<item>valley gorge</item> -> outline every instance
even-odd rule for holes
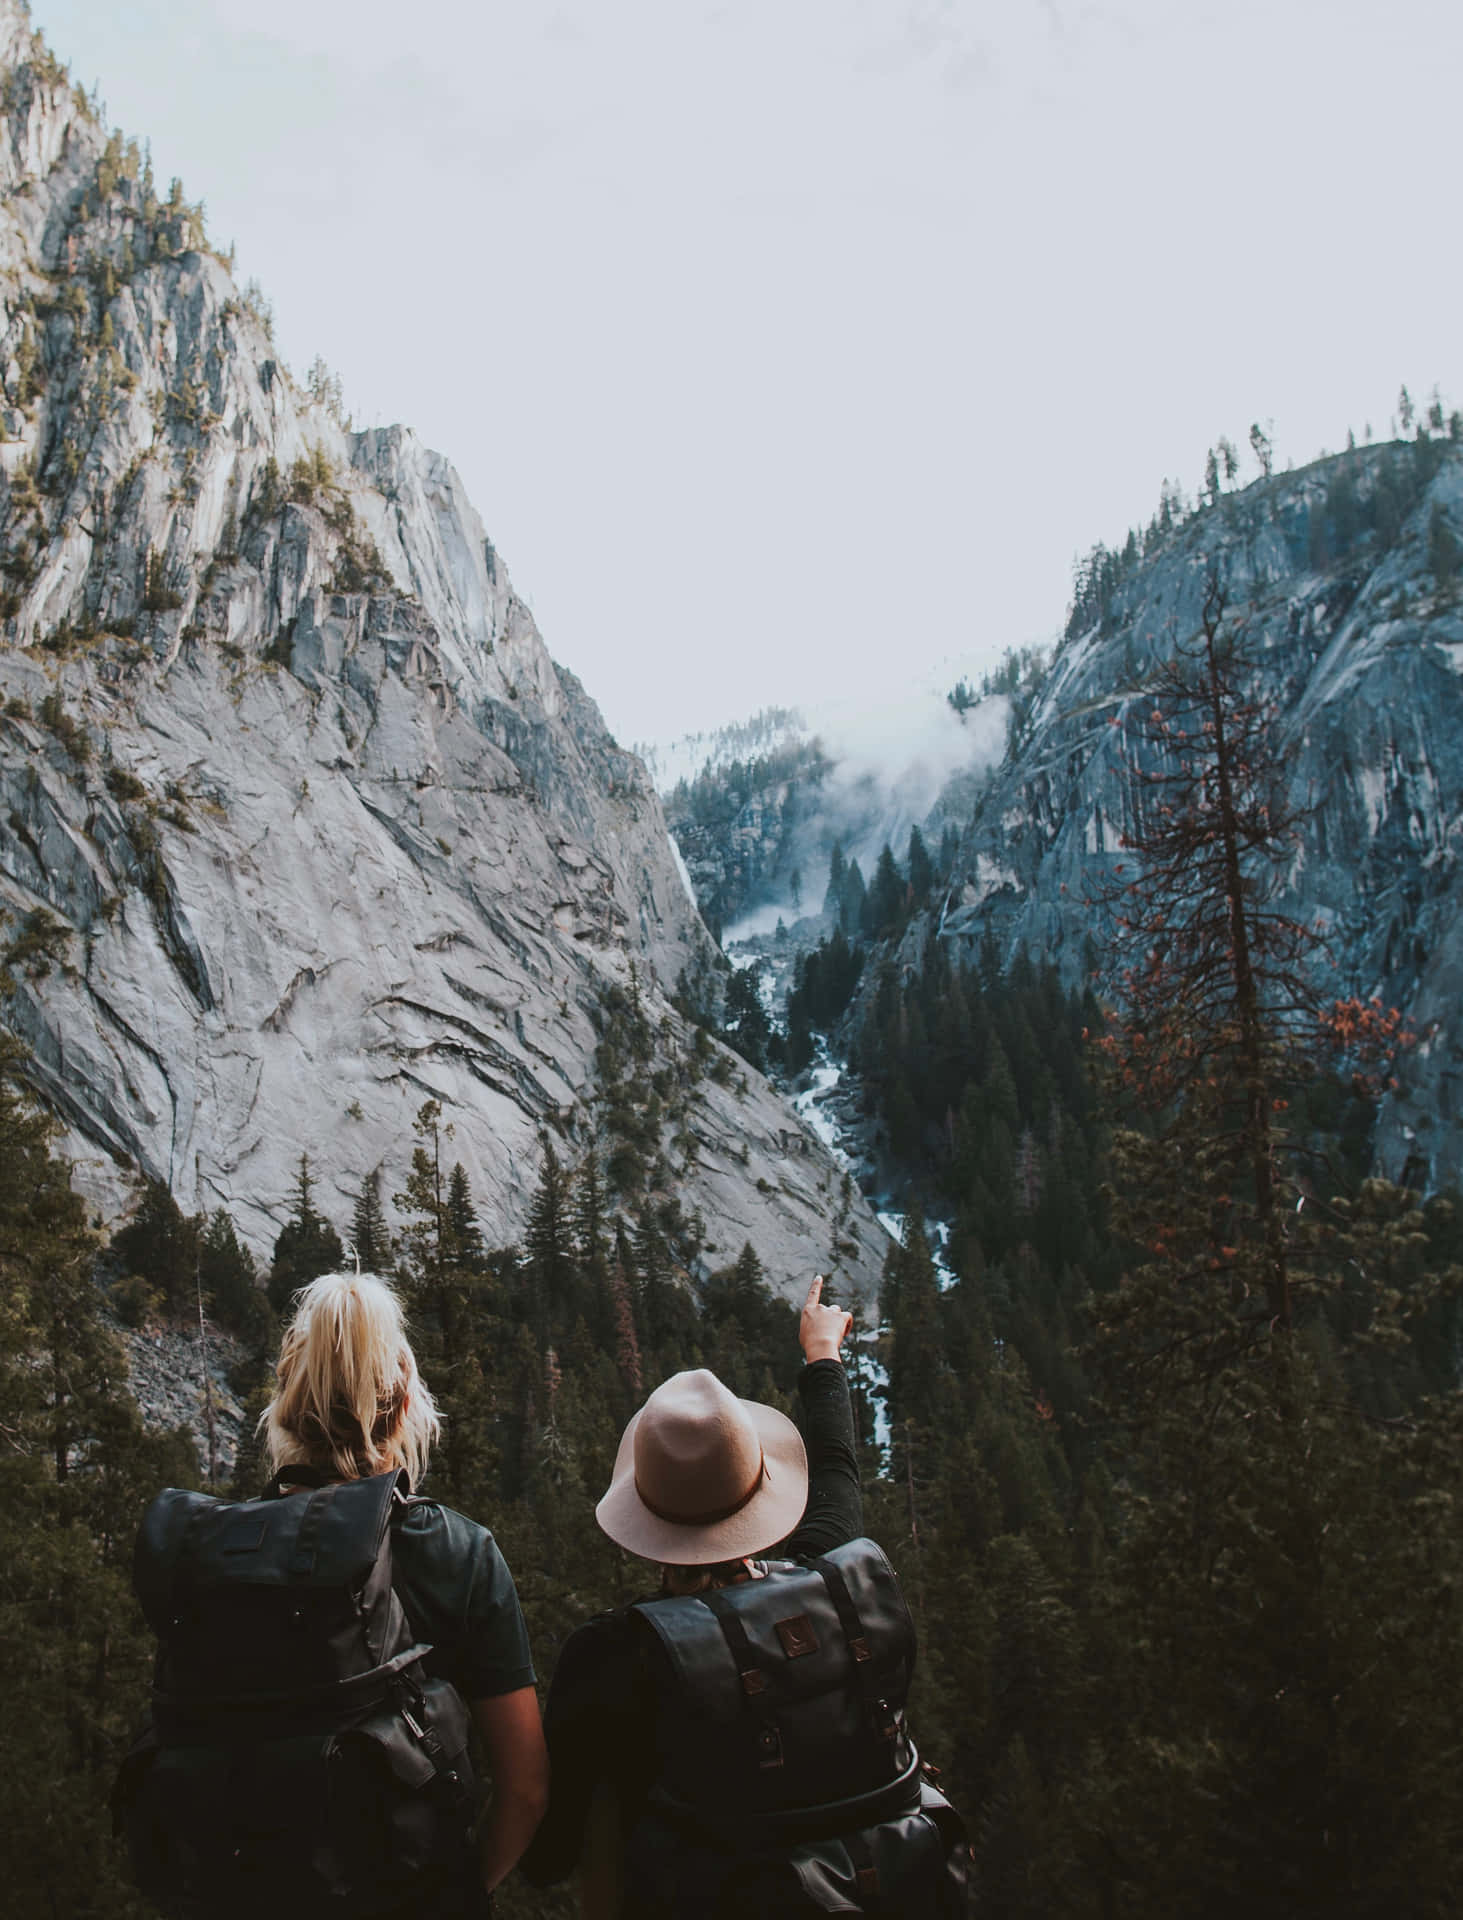
[[[1463,1210],[1463,884],[1463,416],[1402,396],[1393,433],[1281,472],[1258,425],[1249,484],[1224,440],[1192,504],[1166,481],[1154,520],[1079,560],[1060,638],[1005,647],[978,567],[940,616],[981,642],[928,683],[903,656],[921,604],[894,540],[859,538],[856,581],[890,639],[861,695],[810,515],[791,526],[838,655],[822,702],[629,752],[547,645],[451,462],[403,425],[355,430],[329,369],[286,366],[266,298],[48,50],[21,0],[0,0],[0,1642],[6,1649],[7,1908],[21,1920],[138,1920],[151,1906],[111,1808],[172,1680],[135,1584],[138,1520],[162,1486],[252,1500],[272,1471],[261,1426],[298,1289],[356,1263],[390,1277],[439,1429],[411,1490],[490,1531],[510,1575],[542,1697],[586,1620],[614,1630],[664,1573],[611,1539],[596,1517],[633,1417],[657,1384],[706,1367],[770,1429],[849,1408],[803,1519],[869,1535],[895,1570],[919,1643],[914,1667],[823,1660],[723,1676],[727,1800],[764,1768],[787,1684],[887,1732],[896,1680],[918,1750],[963,1820],[971,1908],[1000,1920],[1277,1920],[1451,1915],[1463,1866],[1456,1730],[1463,1721]],[[237,1908],[248,1775],[265,1778],[267,1863],[242,1906],[375,1909],[378,1872],[318,1903],[291,1891],[341,1838],[388,1825],[367,1760],[336,1768],[377,1697],[326,1726],[311,1687],[308,1736],[276,1745],[207,1702],[155,1801]],[[713,645],[717,596],[741,621],[790,619],[769,548],[752,540],[732,591],[728,523],[707,514],[719,547],[682,645],[731,704],[753,661]],[[833,396],[861,459],[915,390],[893,334]],[[700,434],[708,364],[689,303],[655,312],[663,400]],[[397,108],[423,22],[393,15],[379,115],[334,28],[321,64],[373,139]],[[1199,634],[1227,673],[1225,766],[1169,672]],[[567,1920],[576,1894],[510,1872],[493,1896],[503,1920]],[[853,1319],[809,1369],[798,1311],[814,1271]],[[419,1385],[398,1352],[394,1380],[328,1430],[373,1441]],[[489,255],[527,285],[567,229],[527,220]],[[957,494],[901,465],[897,477],[963,563]],[[675,595],[664,529],[602,587]],[[202,25],[146,12],[126,28],[158,70]],[[1336,1000],[1399,1048],[1327,1052],[1316,1035]],[[571,102],[579,49],[529,7],[548,82]],[[635,126],[654,154],[687,151],[686,87]],[[770,14],[744,49],[785,100],[789,22]],[[846,1905],[906,1910],[856,1872],[847,1808],[817,1843],[846,1848]],[[811,284],[764,305],[772,348],[794,358]],[[267,105],[287,110],[283,49],[255,9],[228,32],[268,46]],[[1306,975],[1253,1014],[1256,939]],[[521,135],[504,61],[482,103],[495,142]],[[402,1621],[484,1705],[402,1582]],[[632,314],[650,279],[618,253],[602,286]],[[466,167],[450,183],[472,212],[515,190]],[[1015,497],[1008,446],[989,436],[967,460]],[[592,355],[614,333],[593,301],[561,337]],[[863,1834],[877,1871],[899,1852],[912,1812]],[[1153,879],[1166,806],[1189,833],[1166,879]],[[1097,467],[1098,448],[1064,412],[1056,457]],[[730,173],[744,206],[747,117],[738,93]],[[518,369],[487,319],[496,405]],[[508,1618],[501,1567],[465,1616]],[[250,1583],[280,1585],[263,1554],[238,1576],[240,1641]],[[512,8],[483,16],[495,58],[512,51]],[[608,1737],[594,1755],[614,1787],[635,1770]],[[703,497],[710,435],[674,476]],[[782,1620],[765,1658],[810,1651]],[[1038,625],[1061,607],[1024,577]],[[857,122],[883,196],[892,170]],[[1156,372],[1136,402],[1174,407]]]

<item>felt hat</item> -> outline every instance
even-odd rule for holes
[[[676,1373],[655,1390],[627,1425],[619,1445],[610,1487],[595,1509],[599,1526],[613,1541],[640,1557],[673,1565],[694,1566],[714,1564],[763,1552],[794,1531],[805,1509],[808,1486],[806,1452],[795,1424],[775,1409],[737,1397],[707,1369]]]

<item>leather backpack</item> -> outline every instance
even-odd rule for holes
[[[292,1467],[262,1497],[237,1504],[174,1488],[160,1492],[147,1511],[136,1544],[133,1584],[158,1646],[150,1719],[123,1763],[113,1794],[114,1824],[127,1836],[136,1884],[179,1920],[236,1914],[318,1914],[327,1903],[348,1900],[353,1914],[388,1912],[425,1885],[458,1880],[468,1869],[468,1827],[477,1804],[465,1705],[450,1684],[423,1671],[430,1646],[417,1642],[392,1583],[392,1522],[412,1504],[407,1476],[393,1472],[281,1497],[280,1480],[308,1477]]]
[[[626,1847],[629,1883],[648,1916],[838,1911],[942,1918],[964,1912],[967,1851],[963,1824],[923,1768],[906,1726],[905,1709],[916,1654],[914,1629],[894,1571],[875,1542],[862,1538],[805,1562],[765,1562],[765,1576],[687,1597],[644,1602],[634,1609],[649,1637],[641,1644],[656,1709],[660,1769],[648,1810]]]

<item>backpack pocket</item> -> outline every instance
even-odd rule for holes
[[[126,1836],[137,1885],[179,1920],[229,1914],[318,1915],[322,1900],[349,1896],[354,1915],[385,1911],[426,1882],[460,1877],[469,1851],[469,1828],[478,1796],[467,1747],[467,1708],[446,1681],[429,1680],[412,1689],[408,1704],[382,1708],[339,1731],[190,1743],[165,1740],[151,1726],[140,1736],[122,1764],[112,1798],[115,1829]]]
[[[963,1820],[939,1791],[922,1781],[918,1804],[863,1829],[807,1840],[791,1840],[774,1849],[739,1851],[707,1845],[653,1814],[636,1823],[627,1846],[626,1873],[633,1911],[652,1920],[775,1920],[818,1913],[860,1914],[879,1920],[963,1920],[969,1909],[969,1853]]]
[[[786,1863],[796,1881],[803,1910],[855,1913],[895,1920],[962,1920],[968,1905],[963,1839],[953,1850],[943,1820],[946,1812],[958,1823],[959,1817],[937,1793],[938,1806],[923,1803],[918,1809],[853,1834],[803,1843],[788,1850]],[[794,1913],[799,1908],[789,1900],[787,1910]]]

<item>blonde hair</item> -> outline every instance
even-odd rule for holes
[[[276,1391],[259,1422],[273,1469],[304,1464],[346,1479],[362,1478],[395,1468],[405,1468],[414,1487],[422,1480],[441,1425],[435,1404],[421,1379],[407,1338],[401,1301],[387,1281],[373,1274],[335,1273],[319,1277],[295,1294],[295,1314],[283,1335],[276,1370]]]

